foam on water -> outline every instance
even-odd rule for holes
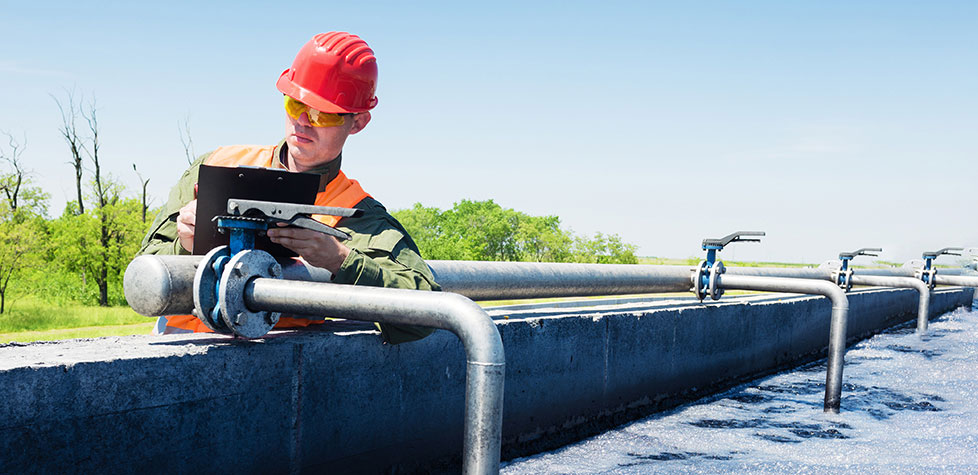
[[[905,327],[872,337],[847,350],[841,415],[822,413],[825,371],[824,361],[740,386],[720,395],[641,420],[557,450],[504,464],[504,474],[570,473],[727,472],[801,472],[812,473],[851,471],[918,473],[958,472],[978,473],[978,312],[959,309],[931,322],[928,336],[918,337],[912,327]]]

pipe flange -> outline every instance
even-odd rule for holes
[[[933,268],[928,270],[918,269],[914,274],[915,278],[924,282],[927,284],[929,289],[932,290],[936,287],[936,281],[935,277],[937,273],[937,268]]]
[[[721,261],[717,261],[710,270],[710,279],[708,291],[711,298],[715,301],[720,299],[724,292],[724,290],[719,287],[720,274],[721,276],[725,271],[725,267]]]
[[[209,329],[215,332],[228,334],[232,332],[222,319],[213,312],[218,308],[217,287],[220,276],[216,269],[221,267],[219,261],[229,259],[229,246],[219,246],[208,252],[198,264],[193,283],[194,316],[201,320]]]
[[[278,321],[281,315],[277,312],[261,311],[252,311],[246,306],[244,296],[246,284],[256,278],[281,278],[282,273],[281,266],[269,253],[258,250],[244,250],[232,257],[225,267],[219,286],[218,293],[221,317],[234,334],[247,338],[258,338],[268,333]]]
[[[693,270],[692,277],[692,289],[696,297],[701,301],[706,297],[706,292],[703,285],[702,280],[707,271],[707,261],[704,260],[700,262],[698,266]]]
[[[850,292],[852,285],[852,279],[853,271],[852,269],[848,269],[844,271],[840,269],[832,273],[831,276],[833,280],[840,288],[846,292]]]

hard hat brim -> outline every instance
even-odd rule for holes
[[[286,69],[282,74],[276,83],[277,89],[284,94],[289,96],[319,111],[329,113],[354,113],[365,112],[376,106],[377,98],[374,96],[371,106],[367,108],[344,108],[326,99],[315,93],[296,84],[288,77],[290,69]]]

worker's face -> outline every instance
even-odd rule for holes
[[[317,127],[310,124],[307,112],[295,119],[286,114],[287,121],[286,130],[286,140],[290,162],[289,166],[294,171],[303,172],[323,165],[335,159],[340,153],[348,136],[357,133],[364,128],[370,120],[370,112],[357,113],[359,114],[345,116],[344,124],[331,127]]]

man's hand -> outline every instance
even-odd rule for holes
[[[180,209],[176,222],[178,235],[181,246],[185,249],[192,252],[194,239],[196,215],[197,200],[195,199]]]
[[[335,238],[317,231],[300,228],[272,228],[266,232],[272,242],[279,244],[299,254],[308,264],[329,270],[334,275],[338,273],[342,264],[351,250]]]

